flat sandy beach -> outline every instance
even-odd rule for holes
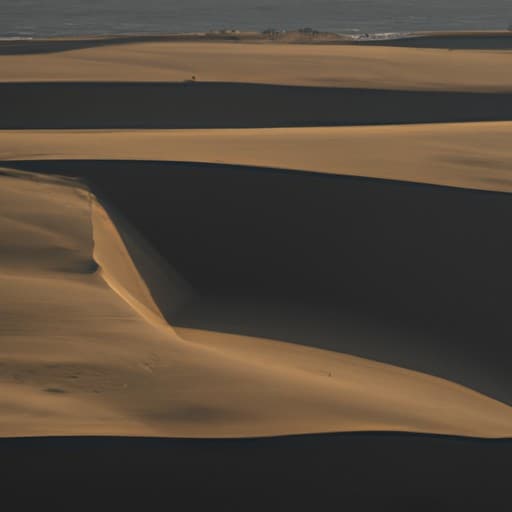
[[[153,453],[154,475],[142,478],[135,468],[128,481],[149,493],[161,488],[163,461],[175,454],[184,470],[169,469],[186,492],[194,464],[203,467],[195,476],[207,495],[220,495],[230,479],[242,497],[262,481],[270,500],[308,482],[310,492],[329,496],[337,476],[344,473],[349,495],[360,496],[369,489],[382,498],[399,495],[393,479],[408,481],[414,495],[460,496],[470,481],[482,483],[482,496],[503,491],[502,469],[512,450],[512,390],[510,337],[512,173],[512,37],[505,33],[424,34],[399,41],[349,44],[346,40],[272,41],[245,35],[229,40],[203,37],[117,38],[0,42],[0,438],[0,448],[9,455],[15,484],[34,453],[53,453],[47,479],[66,478],[63,466],[94,468],[96,455],[106,449],[114,461],[129,450],[133,469]],[[336,465],[343,451],[357,471],[350,474]],[[208,485],[210,462],[226,482]],[[372,459],[380,451],[398,462],[390,466]],[[455,474],[451,495],[443,483],[448,471]],[[324,470],[301,469],[309,456]],[[65,458],[70,446],[78,455],[74,463]],[[101,471],[118,472],[118,462]],[[285,471],[290,480],[275,483]],[[372,467],[364,484],[364,467]]]

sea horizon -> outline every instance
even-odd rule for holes
[[[401,34],[428,31],[507,30],[512,22],[512,6],[506,0],[491,0],[483,4],[476,0],[443,2],[433,1],[427,6],[423,2],[402,0],[393,2],[378,0],[319,0],[315,1],[285,0],[277,5],[263,0],[250,0],[235,2],[231,0],[221,0],[214,3],[207,0],[149,0],[143,7],[133,0],[128,0],[121,6],[114,0],[84,3],[77,0],[48,0],[43,3],[37,0],[2,0],[3,13],[0,22],[0,39],[28,39],[33,38],[114,35],[198,33],[220,30],[239,30],[243,32],[260,32],[269,29],[291,31],[306,27],[321,31],[346,35],[369,34]]]

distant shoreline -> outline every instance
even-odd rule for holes
[[[512,30],[452,31],[368,34],[348,35],[316,31],[312,29],[303,29],[298,31],[278,32],[269,31],[261,32],[220,31],[191,33],[125,34],[48,37],[44,38],[0,38],[0,55],[48,53],[68,51],[99,46],[144,43],[176,43],[185,42],[192,43],[271,44],[337,45],[404,47],[455,50],[512,50]]]
[[[512,37],[512,30],[461,30],[419,31],[362,33],[348,34],[314,30],[314,29],[251,31],[241,31],[234,29],[232,30],[214,30],[206,32],[185,32],[153,33],[131,32],[123,33],[87,34],[72,36],[59,35],[46,37],[13,35],[5,36],[0,36],[0,43],[24,41],[44,42],[49,41],[97,41],[118,39],[122,40],[128,38],[138,40],[210,40],[215,39],[232,41],[233,40],[285,40],[289,37],[307,40],[317,40],[331,39],[349,43],[365,40],[381,41],[417,38],[448,37],[452,38],[465,37],[485,38],[504,37]]]

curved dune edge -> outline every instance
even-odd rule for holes
[[[485,92],[427,91],[272,85],[244,83],[206,82],[201,83],[115,82],[35,82],[0,82],[0,97],[3,101],[0,130],[87,129],[136,129],[229,129],[330,126],[414,125],[428,123],[500,122],[512,120],[512,92]]]
[[[3,259],[0,272],[0,305],[7,319],[0,331],[2,374],[0,436],[113,435],[185,437],[255,437],[326,432],[361,431],[400,431],[492,438],[512,436],[512,408],[459,385],[427,375],[347,355],[275,341],[203,331],[180,330],[181,338],[163,319],[157,305],[130,255],[116,226],[98,201],[72,182],[20,174],[1,176],[0,229],[3,235],[19,216],[26,216],[26,208],[16,210],[13,204],[30,204],[30,223],[41,235],[35,242],[19,228],[16,264],[23,259],[20,269]],[[49,265],[58,254],[60,264],[42,268],[37,258],[31,259],[33,244],[46,245]],[[62,253],[54,243],[53,232],[60,228],[62,244],[72,250]],[[4,254],[13,237],[1,236],[0,256]],[[64,220],[61,206],[65,204],[69,210]],[[93,257],[99,268],[89,265]]]
[[[109,217],[98,201],[94,197],[92,206],[93,224],[93,234],[95,242],[94,257],[99,264],[104,279],[129,305],[149,322],[164,325],[175,334],[175,330],[165,322],[165,318],[153,300],[151,293],[139,274],[127,251],[123,255],[117,263],[125,264],[130,267],[133,279],[140,286],[132,292],[127,290],[133,286],[129,283],[126,287],[122,277],[117,279],[114,275],[120,271],[120,265],[111,266],[108,257],[113,251],[126,249],[116,226]],[[180,328],[179,335],[184,341],[197,343],[203,348],[224,354],[230,359],[234,359],[243,362],[249,361],[266,369],[273,367],[279,370],[297,371],[293,366],[297,352],[297,368],[304,363],[303,357],[306,355],[308,363],[314,366],[316,362],[313,354],[303,354],[303,346],[297,349],[295,345],[269,340],[211,332],[203,330]],[[367,365],[380,364],[342,354],[343,361],[349,368],[353,363]],[[332,378],[332,372],[328,370],[327,375]],[[124,276],[129,282],[131,277]],[[106,239],[106,230],[110,239]],[[109,246],[113,242],[117,247]],[[356,430],[363,431],[368,431],[363,428]],[[397,425],[396,430],[403,430]],[[107,240],[108,246],[103,245]],[[301,371],[296,372],[300,375]]]
[[[157,259],[148,245],[126,224],[121,228],[113,219],[96,197],[91,196],[91,208],[92,234],[94,242],[93,256],[99,267],[99,273],[110,288],[114,291],[142,317],[150,323],[164,326],[172,330],[154,297],[158,297],[163,301],[167,311],[171,308],[176,308],[188,299],[193,293],[189,285],[171,268],[157,268],[157,265],[165,263]],[[144,259],[135,263],[126,246],[121,231],[125,232],[124,238],[135,238],[134,242],[139,242],[143,246],[138,248]],[[154,270],[154,287],[150,290],[141,272],[142,268]],[[123,222],[118,215],[117,223]]]
[[[488,51],[469,50],[452,52],[444,49],[427,49],[356,45],[264,44],[209,42],[140,42],[140,43],[100,46],[55,53],[0,55],[2,69],[1,82],[32,81],[147,81],[184,82],[194,76],[201,82],[242,82],[270,84],[399,89],[405,90],[510,91],[512,86],[512,74],[509,63],[510,59],[507,51]]]
[[[151,160],[179,162],[203,162],[289,169],[322,173],[361,176],[493,191],[512,192],[512,181],[509,170],[512,165],[512,151],[510,143],[512,132],[512,122],[446,123],[447,124],[377,126],[250,129],[144,130],[82,131],[46,130],[0,131],[0,158],[6,166],[8,161],[25,160]]]
[[[180,328],[177,335],[188,343],[192,341],[208,351],[212,350],[225,356],[232,360],[243,362],[251,361],[252,364],[266,369],[273,368],[295,373],[299,376],[303,371],[301,367],[307,358],[307,364],[313,366],[317,364],[316,349],[309,349],[303,354],[305,347],[276,341],[194,329]],[[129,286],[125,287],[120,279],[114,278],[114,273],[119,272],[119,264],[112,268],[105,259],[114,249],[98,243],[100,233],[107,228],[110,235],[121,250],[125,248],[115,225],[97,200],[93,198],[93,230],[95,242],[94,257],[100,265],[103,277],[110,286],[142,316],[148,321],[159,325],[163,324],[175,334],[175,330],[169,325],[153,300],[151,293],[140,276],[127,251],[121,260],[132,268],[134,279],[138,281],[140,288],[134,294],[128,291]],[[355,357],[341,354],[342,371],[350,371],[351,367],[373,369],[373,365],[380,366],[382,364]],[[415,372],[409,372],[420,380],[432,379],[466,390],[461,386]],[[354,383],[347,383],[343,375],[340,382],[331,371],[327,371],[327,376],[334,379],[337,385],[352,387]],[[382,430],[410,432],[409,428],[403,428],[398,424]],[[383,365],[400,373],[409,371],[387,365]],[[377,429],[361,427],[354,430],[361,431],[373,431]],[[417,431],[426,433],[430,431]],[[512,412],[512,408],[506,407]]]

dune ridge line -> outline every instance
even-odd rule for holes
[[[0,426],[2,436],[23,435],[140,435],[182,437],[248,437],[335,431],[376,430],[414,431],[483,437],[508,437],[512,429],[512,408],[445,380],[364,359],[286,343],[198,330],[186,343],[168,327],[132,261],[122,261],[128,254],[125,247],[117,247],[122,237],[112,236],[115,226],[97,206],[94,223],[102,234],[96,233],[96,247],[82,253],[86,261],[94,252],[109,282],[115,282],[116,293],[104,284],[97,271],[80,273],[70,270],[83,268],[79,260],[70,267],[68,253],[62,253],[61,270],[31,271],[34,277],[3,276],[1,286],[5,291],[14,278],[21,292],[32,295],[33,306],[23,298],[23,311],[12,310],[16,295],[10,294],[11,310],[2,303],[7,319],[20,313],[26,317],[25,332],[17,334],[18,344],[6,325],[1,330],[4,366],[2,387],[18,406],[9,409]],[[3,176],[2,220],[13,206],[5,194],[15,189],[41,213],[31,221],[51,227],[54,219],[60,217],[59,202],[54,207],[53,200],[60,193],[72,211],[88,212],[82,219],[85,238],[75,247],[81,251],[88,246],[91,199],[66,184],[65,189],[53,179],[49,181]],[[49,291],[58,300],[46,305],[45,331],[41,331],[36,312],[47,299]],[[65,316],[54,317],[62,308],[70,310]],[[11,380],[9,367],[13,369],[16,379]],[[55,251],[50,243],[45,251]],[[78,227],[71,221],[70,230]],[[21,416],[17,411],[23,403]],[[108,232],[108,240],[101,239]]]

